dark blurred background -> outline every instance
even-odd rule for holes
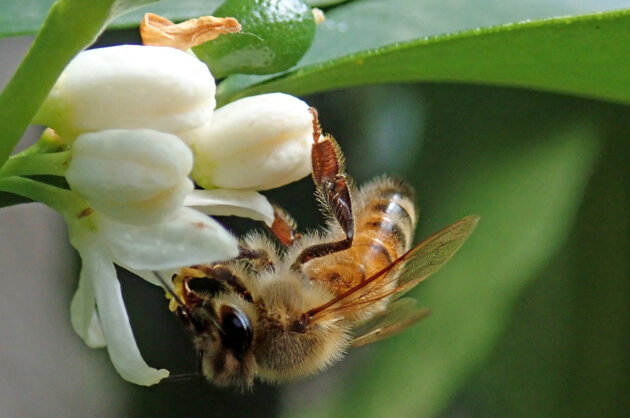
[[[318,108],[324,128],[337,138],[347,157],[348,171],[359,184],[382,173],[397,174],[413,183],[422,212],[416,239],[420,239],[472,212],[483,218],[473,237],[444,269],[411,293],[434,311],[426,321],[389,340],[351,352],[345,360],[317,376],[279,386],[258,384],[250,394],[215,388],[199,379],[144,388],[124,382],[115,372],[104,350],[91,350],[70,330],[69,305],[78,277],[79,260],[68,243],[64,225],[54,212],[36,203],[0,210],[0,224],[3,295],[0,305],[0,416],[396,416],[482,417],[487,416],[624,416],[630,408],[630,209],[630,110],[627,106],[553,94],[500,87],[427,83],[362,87],[304,97],[305,101]],[[147,363],[179,373],[195,371],[195,358],[191,342],[167,307],[163,291],[121,270],[121,282],[136,337]],[[309,178],[265,194],[293,214],[302,229],[318,228],[322,220],[315,203]],[[30,37],[0,40],[0,86],[5,83],[29,45]],[[238,232],[258,226],[253,222],[225,218],[226,225]],[[100,45],[119,42],[119,35],[105,35]]]

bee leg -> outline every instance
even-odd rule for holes
[[[242,296],[245,300],[252,301],[252,296],[244,284],[241,278],[234,274],[231,268],[220,263],[216,263],[212,265],[202,265],[199,267],[203,270],[205,279],[214,280],[223,283],[231,288],[235,292]]]
[[[296,223],[292,217],[283,209],[273,204],[274,212],[274,219],[273,223],[269,229],[274,236],[285,246],[289,247],[293,245],[294,242],[302,237],[302,235],[296,231]]]
[[[327,134],[322,137],[322,133],[316,110],[312,108],[314,130],[312,152],[312,176],[320,199],[338,222],[347,237],[340,241],[315,245],[305,248],[297,258],[292,268],[297,269],[303,264],[314,258],[321,257],[329,254],[347,249],[352,245],[354,232],[354,222],[348,181],[344,169],[344,158],[338,145],[332,136]]]
[[[270,269],[274,267],[274,263],[270,256],[268,252],[263,249],[251,249],[242,243],[238,245],[239,255],[235,258],[238,260],[244,260],[248,261],[251,265],[257,269]]]

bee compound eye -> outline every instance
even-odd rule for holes
[[[242,357],[249,347],[253,337],[253,330],[251,322],[247,315],[236,307],[225,305],[221,308],[221,328],[224,346],[232,350],[236,357]]]

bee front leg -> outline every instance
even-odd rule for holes
[[[292,246],[295,241],[300,239],[302,235],[296,231],[296,224],[292,217],[283,209],[273,204],[274,212],[274,220],[270,228],[271,233],[284,245],[288,247]]]
[[[245,260],[249,262],[256,270],[271,269],[274,267],[274,263],[270,255],[266,250],[262,249],[255,249],[249,248],[246,244],[242,243],[238,245],[239,253],[235,260]]]
[[[312,108],[314,130],[312,152],[312,174],[319,198],[324,204],[326,209],[333,215],[346,235],[345,239],[340,241],[315,245],[305,248],[297,258],[292,267],[298,270],[301,265],[312,259],[347,249],[352,245],[354,233],[354,222],[348,181],[344,169],[344,157],[337,143],[331,135],[325,135],[322,139],[322,133],[316,110]]]

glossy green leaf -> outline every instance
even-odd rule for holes
[[[103,0],[87,2],[80,0],[59,0],[52,7],[43,25],[17,71],[0,95],[0,165],[5,162],[61,72],[74,55],[94,41],[111,19],[143,4],[149,3],[154,0]]]
[[[210,67],[215,77],[223,77],[230,74],[240,73],[249,74],[268,74],[285,70],[295,65],[306,52],[313,41],[315,34],[315,23],[311,8],[301,0],[227,0],[211,14],[218,17],[235,17],[242,26],[242,33],[223,35],[216,39],[193,48],[196,55]]]
[[[0,3],[0,38],[35,33],[41,25],[54,0],[31,0],[25,1],[7,0]],[[222,2],[221,0],[163,0],[158,3],[146,6],[117,18],[112,23],[112,28],[119,29],[133,27],[137,27],[144,14],[148,12],[155,13],[175,21],[179,21],[194,17],[211,14]],[[305,2],[313,7],[326,7],[345,2],[349,0],[309,0]]]
[[[439,412],[468,375],[487,354],[507,323],[509,308],[525,285],[536,276],[564,241],[574,221],[585,186],[597,157],[602,134],[595,121],[564,113],[568,100],[537,100],[523,93],[498,95],[487,89],[452,89],[453,94],[440,94],[420,108],[428,109],[421,154],[409,167],[409,178],[414,180],[422,210],[420,238],[470,213],[482,216],[477,230],[445,268],[413,291],[420,304],[433,309],[433,314],[419,325],[402,334],[355,353],[355,367],[332,394],[298,409],[287,410],[286,416],[342,416],[346,417],[431,416]],[[349,173],[353,172],[352,156],[364,150],[363,158],[355,165],[365,167],[386,154],[375,154],[365,137],[356,143],[351,136],[342,146],[348,159]],[[377,93],[375,101],[396,108],[396,99]],[[354,108],[360,119],[356,124],[368,123],[373,113]],[[398,134],[395,127],[387,140],[380,136],[378,142],[396,146],[391,138]],[[398,147],[393,152],[405,160],[406,149]]]
[[[33,0],[23,1],[7,0],[0,3],[0,37],[14,36],[35,33],[39,28],[55,0]],[[166,0],[159,3],[144,7],[115,19],[112,26],[119,28],[137,26],[145,12],[149,11],[166,16],[172,20],[179,20],[198,15],[200,11],[205,10],[209,13],[221,4],[221,0]],[[149,3],[149,1],[135,2],[126,2],[132,4],[134,9],[143,4]]]
[[[630,41],[626,30],[630,22],[630,11],[626,10],[568,18],[558,18],[491,27],[409,41],[359,52],[329,61],[301,65],[287,73],[267,80],[237,76],[220,85],[218,97],[222,104],[240,97],[274,91],[303,94],[356,85],[400,81],[449,81],[509,85],[553,91],[630,103],[630,90],[618,87],[630,83],[630,65],[626,58],[630,53]],[[304,62],[314,59],[311,52]]]

